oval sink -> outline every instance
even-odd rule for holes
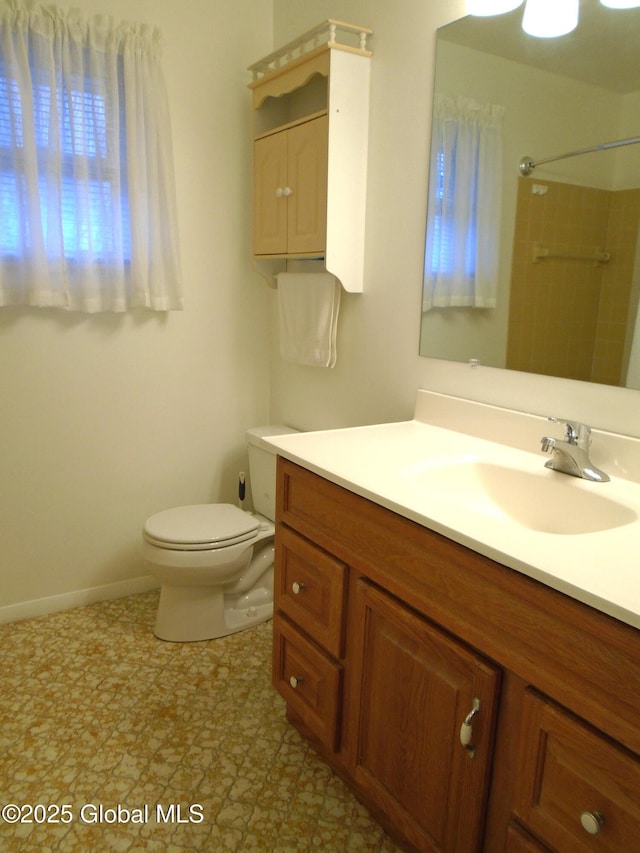
[[[582,534],[612,529],[637,521],[638,515],[634,509],[598,491],[607,488],[607,484],[589,484],[585,488],[584,481],[544,469],[534,472],[478,460],[473,460],[422,471],[418,476],[421,487],[436,490],[438,498],[457,504],[463,510],[487,516],[508,518],[524,527],[541,532],[559,534]]]

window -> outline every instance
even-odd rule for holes
[[[49,198],[46,175],[38,175],[38,199],[45,243],[50,257],[59,254],[79,262],[91,252],[106,264],[116,257],[116,235],[122,234],[124,259],[130,261],[130,242],[126,182],[121,188],[121,178],[126,179],[126,149],[123,132],[119,156],[110,155],[107,133],[106,97],[100,86],[101,80],[84,79],[64,99],[62,84],[53,93],[49,85],[32,81],[33,131],[38,161],[43,162],[49,146],[60,144],[59,224],[55,216],[49,217],[47,209]],[[0,235],[0,254],[18,261],[31,253],[32,245],[29,233],[23,233],[22,201],[26,191],[25,159],[19,156],[25,146],[22,107],[17,81],[7,77],[4,65],[0,62],[0,205],[3,226]],[[85,158],[86,175],[78,175],[74,167],[77,157]],[[114,191],[120,194],[119,214],[117,218],[110,199]],[[61,228],[60,240],[49,239],[48,228]],[[57,120],[58,128],[52,129],[52,122]],[[119,122],[124,127],[122,113]],[[84,182],[84,192],[78,192]]]
[[[29,11],[8,7],[0,12],[0,304],[55,306],[85,311],[124,310],[135,305],[164,310],[182,307],[175,215],[175,200],[166,96],[159,61],[158,34],[133,24],[105,30],[103,20],[84,21],[75,13],[42,8]]]
[[[466,98],[453,99],[436,94],[434,106],[423,296],[423,310],[439,307],[494,307],[497,283],[499,235],[497,231],[500,219],[502,158],[501,123],[503,108],[491,105],[485,106]]]

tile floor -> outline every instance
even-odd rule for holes
[[[322,848],[326,851],[377,851],[387,853],[398,850],[367,811],[285,721],[283,702],[270,685],[271,622],[221,640],[186,644],[163,643],[151,634],[158,594],[153,592],[0,627],[0,805],[17,804],[32,822],[10,823],[0,817],[0,850],[4,853],[19,851],[77,853],[114,851],[285,853]]]

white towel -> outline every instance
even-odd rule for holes
[[[336,337],[341,285],[332,274],[320,272],[303,273],[281,273],[277,275],[279,316],[280,352],[283,359],[305,365],[331,367],[336,364]]]

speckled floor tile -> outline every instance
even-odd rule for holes
[[[353,795],[285,720],[283,702],[270,685],[271,622],[216,641],[185,644],[164,643],[152,635],[158,593],[153,592],[0,627],[0,806],[6,807],[0,820],[0,849],[4,853],[114,851],[158,853],[299,853],[320,848],[330,852],[394,853],[398,849]]]

